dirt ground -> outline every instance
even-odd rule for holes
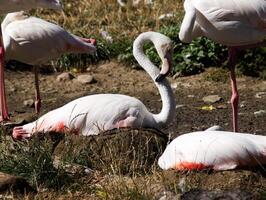
[[[231,131],[231,106],[229,102],[231,90],[227,76],[223,70],[215,69],[208,69],[207,71],[199,75],[187,77],[172,78],[168,78],[173,88],[177,104],[175,121],[166,129],[162,131],[166,134],[170,134],[171,139],[181,134],[199,130],[203,130],[214,125],[220,125],[224,130]],[[113,61],[100,64],[96,66],[91,66],[89,72],[95,79],[96,83],[84,85],[76,81],[76,79],[60,82],[55,79],[59,73],[46,74],[42,73],[40,76],[40,83],[42,99],[42,114],[48,111],[79,97],[99,93],[117,93],[129,95],[138,98],[148,107],[151,112],[159,112],[161,107],[160,97],[158,91],[147,74],[142,70],[133,69],[130,67]],[[179,175],[172,171],[168,172],[161,172],[148,178],[150,182],[154,181],[154,188],[157,184],[158,177],[163,177],[164,182],[167,182],[168,188],[174,187],[179,184],[185,179],[191,189],[198,188],[211,190],[218,189],[222,190],[233,189],[244,189],[261,192],[265,190],[266,180],[264,174],[258,171],[242,170],[231,172],[221,172],[209,174],[208,172],[198,173],[187,173]],[[266,135],[266,114],[259,116],[255,116],[254,112],[262,110],[266,110],[266,95],[261,95],[259,99],[256,95],[260,92],[266,92],[266,81],[260,80],[250,77],[238,76],[238,85],[240,97],[239,124],[240,132],[246,132]],[[6,70],[6,84],[9,108],[13,120],[17,121],[33,119],[37,117],[34,113],[34,109],[23,105],[23,101],[34,98],[34,81],[33,74],[29,71],[14,71]],[[202,98],[214,94],[218,94],[222,99],[222,101],[211,104],[204,103]],[[218,77],[218,81],[209,80],[211,76]],[[203,107],[208,108],[212,104],[214,109],[202,109]],[[199,195],[198,191],[194,191],[194,193],[188,195]],[[147,178],[140,177],[139,183]],[[74,73],[72,74],[76,77],[79,75]]]
[[[177,78],[168,78],[172,85],[176,99],[176,117],[173,123],[163,132],[170,134],[174,137],[180,134],[198,130],[203,130],[213,125],[219,125],[225,130],[231,131],[231,106],[229,103],[231,92],[230,84],[226,74],[218,69],[209,69],[200,75]],[[118,93],[133,96],[139,99],[149,108],[151,112],[159,112],[161,108],[161,103],[158,91],[148,75],[142,70],[137,70],[127,66],[113,62],[109,62],[99,65],[90,67],[90,72],[86,72],[94,76],[96,83],[84,85],[78,82],[74,79],[69,81],[59,82],[55,79],[59,73],[46,74],[42,73],[40,76],[40,84],[42,100],[42,110],[41,114],[45,113],[52,109],[59,107],[72,100],[82,96],[100,93]],[[266,81],[259,80],[255,78],[242,76],[237,79],[240,98],[239,121],[239,132],[244,132],[262,134],[266,134],[266,115],[255,117],[254,112],[266,109],[266,94],[259,96],[262,98],[256,98],[255,95],[260,92],[266,92]],[[29,71],[6,71],[6,82],[8,105],[13,119],[17,121],[28,116],[35,116],[33,108],[30,108],[23,105],[23,100],[34,99],[34,79],[33,74]],[[212,104],[203,103],[202,97],[214,94],[220,95],[222,101]],[[201,107],[213,105],[215,109],[211,110],[205,110]],[[218,77],[218,81],[209,80],[211,76]],[[73,74],[75,77],[79,74]]]

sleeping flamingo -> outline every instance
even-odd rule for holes
[[[91,53],[96,51],[95,45],[95,40],[82,38],[69,33],[61,27],[57,25],[35,17],[28,17],[22,11],[20,12],[10,13],[6,16],[1,25],[3,35],[3,39],[4,47],[6,52],[5,57],[8,60],[16,60],[24,63],[29,64],[34,66],[35,76],[35,107],[36,113],[39,113],[41,104],[38,79],[38,73],[36,65],[40,65],[46,63],[51,60],[57,58],[65,53]]]
[[[153,32],[145,32],[138,36],[133,45],[133,52],[134,56],[138,62],[152,78],[156,85],[160,93],[162,100],[162,111],[158,114],[150,113],[142,102],[133,97],[117,94],[99,94],[82,97],[71,102],[59,108],[49,112],[33,122],[13,129],[13,138],[18,139],[23,139],[31,137],[35,132],[50,132],[48,131],[63,132],[68,130],[85,135],[94,135],[103,130],[109,130],[122,127],[133,127],[137,128],[142,127],[148,127],[158,129],[160,129],[168,124],[173,120],[175,112],[175,103],[174,96],[168,81],[164,78],[170,69],[171,65],[172,47],[172,43],[169,38],[159,33]],[[154,45],[162,61],[162,68],[161,73],[159,70],[148,58],[143,51],[143,46],[145,41],[151,41]]]
[[[161,168],[165,170],[169,169],[184,170],[201,170],[205,169],[226,170],[234,169],[238,167],[252,166],[266,164],[266,136],[248,134],[231,132],[219,131],[213,127],[205,131],[188,133],[175,138],[167,147],[163,154],[159,159],[158,163]]]
[[[59,1],[60,0],[2,0],[0,3],[0,14],[5,14],[11,12],[23,10],[29,10],[29,9],[41,7],[55,9],[61,9],[61,5]],[[2,122],[5,120],[9,120],[8,111],[6,101],[5,89],[4,80],[4,48],[2,38],[2,31],[1,29],[0,48],[0,110],[1,114],[0,118],[0,122]]]
[[[235,68],[237,56],[240,50],[262,46],[266,46],[263,40],[266,35],[266,0],[236,0],[232,1],[226,0],[185,0],[184,4],[185,12],[186,12],[182,23],[179,35],[180,40],[184,42],[190,42],[195,38],[201,36],[206,36],[214,41],[222,44],[228,46],[228,50],[229,54],[228,63],[231,73],[230,73],[232,92],[231,102],[233,111],[233,129],[236,133],[238,129],[238,102],[239,98],[237,88],[235,73]]]

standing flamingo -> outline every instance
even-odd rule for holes
[[[167,147],[163,154],[159,159],[158,163],[161,168],[165,170],[169,169],[184,170],[201,170],[205,169],[226,170],[234,169],[238,167],[252,166],[257,165],[266,164],[266,136],[248,134],[231,132],[219,131],[215,128],[210,128],[205,131],[188,133],[180,136],[173,140]]]
[[[2,0],[0,3],[0,14],[5,14],[11,12],[23,10],[27,10],[29,9],[41,7],[55,9],[61,9],[61,6],[59,0]],[[2,31],[1,29],[0,48],[0,110],[1,114],[0,118],[0,122],[2,122],[5,120],[9,120],[8,111],[6,101],[5,89],[4,80],[4,48],[2,38]]]
[[[237,88],[235,72],[235,68],[237,56],[240,50],[262,46],[266,46],[263,40],[266,35],[266,0],[232,0],[234,1],[226,0],[185,0],[184,4],[185,14],[181,27],[179,35],[180,40],[184,42],[190,42],[195,38],[201,36],[206,36],[214,41],[222,44],[228,46],[228,50],[229,54],[228,63],[231,73],[230,73],[232,92],[231,102],[233,111],[233,129],[236,133],[238,129],[238,104],[239,98]]]
[[[8,60],[17,60],[27,64],[34,65],[35,77],[35,109],[37,113],[39,113],[41,104],[38,79],[38,73],[36,65],[40,65],[46,63],[52,59],[58,58],[60,56],[65,53],[91,53],[96,51],[95,45],[95,40],[82,38],[69,33],[61,27],[57,25],[35,17],[28,17],[22,12],[17,12],[8,14],[3,21],[1,25],[3,35],[3,39],[4,47],[6,52],[5,57]]]
[[[167,80],[163,78],[168,72],[171,66],[172,43],[169,38],[159,33],[153,32],[145,32],[138,36],[133,45],[133,52],[134,56],[138,62],[152,78],[156,85],[160,93],[162,100],[162,111],[158,114],[150,113],[142,102],[133,97],[117,94],[98,94],[79,98],[59,108],[49,112],[33,122],[13,129],[13,138],[18,139],[28,138],[37,132],[47,132],[51,131],[60,132],[67,130],[73,131],[85,135],[93,135],[97,134],[102,130],[109,130],[122,127],[147,127],[160,129],[168,124],[173,120],[175,113],[175,102],[173,93]],[[151,41],[154,45],[162,61],[162,68],[161,73],[159,70],[148,58],[143,52],[143,46],[145,41]]]

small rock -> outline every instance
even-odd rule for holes
[[[176,89],[178,86],[178,84],[176,83],[172,83],[171,86],[172,89]]]
[[[21,193],[30,192],[35,191],[27,182],[24,178],[11,175],[0,172],[0,192],[2,193],[11,191],[16,192],[14,191]]]
[[[211,95],[203,97],[202,101],[203,100],[205,103],[215,103],[220,101],[223,99],[219,96],[217,95]]]
[[[91,84],[96,82],[96,81],[92,75],[91,75],[83,74],[85,75],[80,75],[77,77],[77,81],[83,84]]]
[[[30,100],[24,100],[23,105],[27,107],[33,107],[34,105],[34,100],[32,99],[28,99]]]
[[[158,19],[161,20],[172,18],[175,16],[173,13],[166,13],[168,14],[164,14],[160,15]]]
[[[257,117],[263,116],[266,115],[266,110],[260,110],[255,112],[254,111],[254,115]]]
[[[176,105],[176,109],[178,109],[184,107],[186,105],[181,105],[183,104],[179,105]]]
[[[241,107],[239,108],[244,108],[246,105],[246,101],[242,101],[244,102],[241,102],[239,106]]]
[[[256,99],[257,98],[261,98],[266,97],[266,92],[259,92],[255,94]]]
[[[195,95],[189,95],[186,97],[191,98],[195,98]]]
[[[56,80],[60,82],[64,81],[68,81],[74,79],[75,78],[72,74],[68,72],[65,72],[57,76]]]
[[[218,109],[226,109],[227,107],[227,105],[223,104],[222,105],[218,105],[217,108]]]
[[[14,87],[11,87],[10,90],[10,92],[14,92],[18,90]]]
[[[88,67],[86,70],[87,72],[91,72],[92,71],[91,67]]]

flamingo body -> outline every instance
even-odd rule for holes
[[[17,60],[27,64],[36,65],[44,64],[45,63],[60,56],[65,53],[91,53],[97,51],[94,45],[84,41],[84,39],[69,33],[61,27],[57,25],[35,17],[30,17],[26,16],[23,12],[17,12],[15,13],[11,13],[7,15],[2,23],[3,40],[6,53],[5,57],[8,60]]]
[[[129,96],[116,94],[99,94],[79,98],[59,108],[49,112],[34,122],[23,126],[24,130],[29,133],[38,132],[48,132],[53,131],[57,132],[72,131],[76,131],[83,135],[95,135],[102,131],[123,127],[149,127],[149,124],[154,124],[154,128],[158,128],[154,122],[152,115],[148,111],[142,102],[135,98]]]
[[[58,109],[51,111],[38,119],[37,121],[13,129],[13,137],[16,139],[27,138],[37,132],[48,132],[52,131],[59,132],[63,132],[69,130],[76,133],[84,135],[95,135],[102,131],[123,127],[132,127],[136,128],[145,127],[160,129],[173,120],[175,112],[175,105],[174,96],[167,80],[161,77],[165,76],[165,73],[160,73],[159,69],[143,54],[143,45],[145,41],[152,41],[159,55],[163,61],[161,72],[168,73],[169,66],[171,62],[172,43],[169,38],[159,33],[153,32],[147,32],[139,35],[134,42],[133,49],[133,54],[139,63],[152,78],[160,92],[162,100],[162,109],[160,113],[156,114],[150,113],[143,103],[137,99],[133,97],[117,94],[99,94],[82,97],[73,101]],[[156,82],[158,76],[160,76],[160,81]]]
[[[163,154],[159,159],[158,163],[161,168],[167,170],[167,169],[186,170],[200,170],[204,169],[225,170],[235,169],[236,167],[245,166],[251,166],[255,165],[266,164],[266,136],[262,136],[249,134],[230,132],[210,130],[199,132],[195,132],[182,135],[173,140],[167,147]]]
[[[229,46],[239,46],[253,44],[263,41],[266,35],[266,0],[253,0],[255,1],[241,0],[228,1],[220,0],[185,0],[184,6],[186,13],[182,23],[179,35],[181,41],[190,42],[196,37],[205,36],[216,42]]]
[[[57,25],[35,17],[28,17],[23,12],[8,13],[1,25],[3,36],[3,40],[5,51],[5,58],[8,60],[16,60],[31,65],[35,65],[35,78],[36,96],[35,107],[36,113],[39,113],[41,104],[40,92],[39,91],[38,74],[37,70],[36,65],[44,64],[49,61],[57,58],[63,54],[68,53],[91,53],[96,51],[96,48],[93,43],[94,41],[90,39],[81,38],[70,33],[65,30]]]

